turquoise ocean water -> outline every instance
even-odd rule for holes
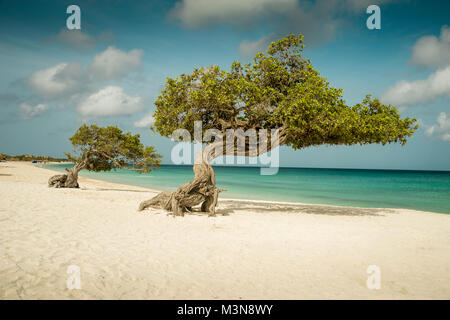
[[[280,168],[277,175],[267,176],[260,175],[260,169],[255,167],[230,167],[214,166],[217,186],[228,190],[220,195],[224,198],[235,198],[337,205],[364,207],[404,208],[444,213],[450,213],[450,172],[434,171],[380,170],[342,169],[286,168]],[[193,178],[192,166],[185,166],[163,165],[160,169],[153,171],[149,174],[140,174],[136,172],[124,170],[97,173],[84,170],[80,172],[80,176],[119,183],[145,187],[160,190],[172,190]],[[64,171],[70,164],[54,164],[45,166],[52,170]]]

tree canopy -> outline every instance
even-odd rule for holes
[[[343,90],[332,87],[329,83],[311,64],[310,60],[303,58],[302,53],[304,47],[302,35],[289,35],[284,38],[272,43],[266,53],[257,53],[252,62],[244,65],[235,61],[228,72],[216,66],[197,68],[190,74],[182,74],[176,78],[167,78],[165,87],[156,101],[155,123],[152,129],[169,138],[175,129],[187,129],[193,137],[194,121],[201,121],[203,130],[217,129],[224,133],[228,129],[279,129],[280,144],[284,144],[296,149],[317,145],[342,145],[401,142],[402,146],[417,128],[416,119],[401,118],[396,108],[390,105],[384,105],[379,100],[368,95],[362,102],[352,106],[347,105],[342,96]]]
[[[115,126],[101,127],[94,124],[89,126],[83,124],[70,139],[74,149],[74,154],[66,154],[67,157],[79,165],[80,169],[86,169],[92,171],[108,171],[114,168],[121,168],[135,170],[142,172],[148,172],[159,167],[162,155],[157,154],[153,146],[145,146],[141,143],[139,134],[133,135],[129,132],[123,133],[123,131]]]

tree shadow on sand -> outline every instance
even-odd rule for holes
[[[335,216],[377,216],[381,217],[388,213],[395,213],[396,211],[392,209],[378,208],[367,208],[336,206],[319,205],[283,204],[247,201],[231,200],[221,200],[220,205],[216,210],[216,216],[228,216],[238,211],[247,211],[255,213],[261,213],[266,212],[270,213],[277,212],[299,214],[311,214]],[[184,213],[187,215],[208,216],[210,212],[203,212],[200,207],[195,207]],[[173,214],[171,212],[167,212],[158,208],[152,208],[153,213],[167,213],[168,216]]]
[[[83,190],[87,190],[102,191],[116,191],[133,192],[148,193],[148,191],[146,190],[139,190],[131,189],[113,188],[87,188],[85,187],[81,189]]]
[[[394,213],[395,211],[391,209],[369,208],[349,207],[345,207],[321,205],[282,204],[258,202],[251,202],[231,200],[220,200],[221,208],[217,209],[217,215],[228,215],[235,212],[237,210],[244,210],[254,212],[280,212],[287,213],[310,214],[315,214],[337,216],[384,216],[385,213]]]

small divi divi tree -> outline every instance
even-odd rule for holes
[[[74,149],[74,154],[65,153],[68,159],[74,162],[74,166],[70,169],[66,169],[67,174],[52,176],[48,182],[49,187],[66,188],[78,188],[78,174],[80,170],[85,169],[92,171],[109,171],[115,168],[119,168],[147,173],[159,167],[162,156],[156,153],[154,147],[149,146],[145,146],[141,143],[139,134],[133,135],[129,132],[123,133],[121,129],[113,126],[104,127],[100,127],[94,124],[89,126],[83,124],[70,139]]]
[[[194,137],[195,122],[201,121],[202,137],[208,136],[205,130],[215,130],[219,132],[212,141],[202,141],[206,146],[196,160],[194,166],[195,180],[183,185],[173,192],[164,192],[149,200],[140,204],[140,210],[150,207],[161,207],[167,210],[173,211],[174,215],[181,215],[195,205],[203,204],[200,210],[214,214],[219,190],[215,184],[215,177],[210,162],[214,158],[227,155],[257,156],[281,145],[286,145],[296,149],[322,145],[344,145],[380,143],[384,144],[398,142],[404,145],[417,128],[415,119],[401,118],[396,108],[386,105],[368,95],[362,102],[352,106],[347,105],[342,97],[343,90],[332,87],[312,66],[310,60],[303,58],[303,35],[289,35],[271,44],[266,53],[258,53],[250,64],[243,65],[237,61],[233,63],[229,71],[222,70],[216,66],[196,69],[190,74],[182,74],[177,78],[168,78],[165,86],[155,103],[156,109],[153,129],[163,136],[171,137],[176,129],[186,130]],[[269,135],[264,147],[259,146],[240,134],[248,129],[259,131],[277,129],[277,140]],[[239,153],[239,147],[233,142],[241,138],[245,141],[244,152]],[[235,132],[233,140],[227,139],[227,132],[231,129]]]

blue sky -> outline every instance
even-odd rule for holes
[[[153,102],[164,85],[165,78],[192,71],[195,67],[217,65],[227,69],[234,60],[248,61],[257,50],[263,50],[270,41],[291,33],[305,34],[305,55],[332,85],[344,89],[344,97],[350,106],[359,102],[369,93],[400,108],[402,116],[417,117],[421,126],[406,146],[392,145],[317,147],[296,151],[281,147],[280,160],[282,166],[311,167],[450,170],[450,27],[450,1],[367,1],[345,0],[321,1],[287,0],[270,1],[266,0],[192,0],[132,2],[131,1],[0,1],[0,152],[10,154],[32,153],[59,156],[72,149],[68,139],[83,122],[113,125],[140,134],[146,144],[154,145],[164,156],[164,163],[170,163],[170,153],[173,143],[167,138],[152,134],[148,128],[154,108]],[[66,25],[66,8],[73,3],[81,8],[81,30],[67,30]],[[381,8],[381,30],[368,30],[366,7],[375,3]]]

